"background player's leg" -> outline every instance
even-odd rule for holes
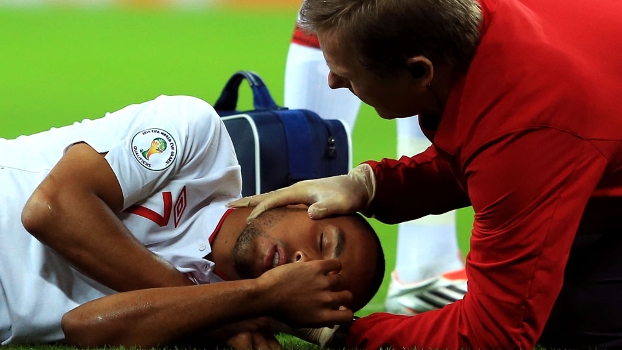
[[[327,80],[328,74],[328,69],[322,53],[319,48],[301,45],[296,43],[291,43],[286,63],[285,77],[284,106],[291,108],[299,108],[312,110],[325,119],[342,119],[347,125],[351,133],[361,105],[360,100],[347,89],[334,90],[329,88]]]
[[[458,246],[456,234],[456,222],[455,211],[440,215],[432,215],[416,220],[399,224],[398,229],[398,240],[395,271],[394,269],[385,305],[388,312],[411,314],[435,309],[455,300],[462,298],[466,289],[466,276],[463,270],[464,266]],[[413,155],[421,152],[430,146],[430,142],[421,131],[416,117],[397,119],[398,157],[402,155]],[[424,291],[435,291],[428,295]]]

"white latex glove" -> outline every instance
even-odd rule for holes
[[[333,215],[353,213],[367,209],[375,193],[375,178],[372,168],[367,164],[362,164],[352,169],[348,174],[343,175],[311,180],[302,181],[288,187],[267,193],[243,198],[229,203],[228,207],[245,207],[256,206],[248,217],[247,222],[251,221],[263,212],[272,208],[294,204],[309,204],[308,213],[310,218],[319,219]]]

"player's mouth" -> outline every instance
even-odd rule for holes
[[[265,258],[264,262],[265,270],[269,270],[273,268],[284,264],[286,259],[285,254],[282,248],[276,245],[269,250]]]
[[[277,266],[278,266],[279,259],[280,255],[278,251],[276,251],[274,255],[273,262],[273,268]]]

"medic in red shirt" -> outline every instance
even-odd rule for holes
[[[376,349],[383,346],[413,348],[532,349],[537,343],[558,348],[596,347],[609,349],[622,347],[622,220],[622,25],[622,7],[618,0],[600,0],[596,3],[577,0],[450,0],[444,1],[306,0],[301,11],[301,26],[317,34],[330,71],[328,79],[331,88],[348,88],[387,120],[419,114],[420,124],[434,145],[416,156],[365,162],[344,176],[302,182],[270,194],[240,200],[236,205],[258,205],[250,219],[267,208],[297,202],[310,203],[309,215],[314,218],[358,210],[385,223],[396,223],[471,205],[475,212],[470,248],[466,261],[469,289],[464,298],[438,310],[412,316],[377,313],[357,320],[347,327],[346,346]]]

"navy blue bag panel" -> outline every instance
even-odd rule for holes
[[[302,180],[344,174],[348,172],[351,166],[351,143],[350,136],[343,122],[339,120],[324,120],[312,111],[299,109],[295,110],[280,107],[274,102],[261,78],[253,72],[241,71],[234,74],[228,82],[214,107],[221,116],[230,135],[242,170],[243,196],[263,193],[281,188]],[[236,110],[239,86],[243,80],[247,80],[253,92],[253,110],[241,112]]]

